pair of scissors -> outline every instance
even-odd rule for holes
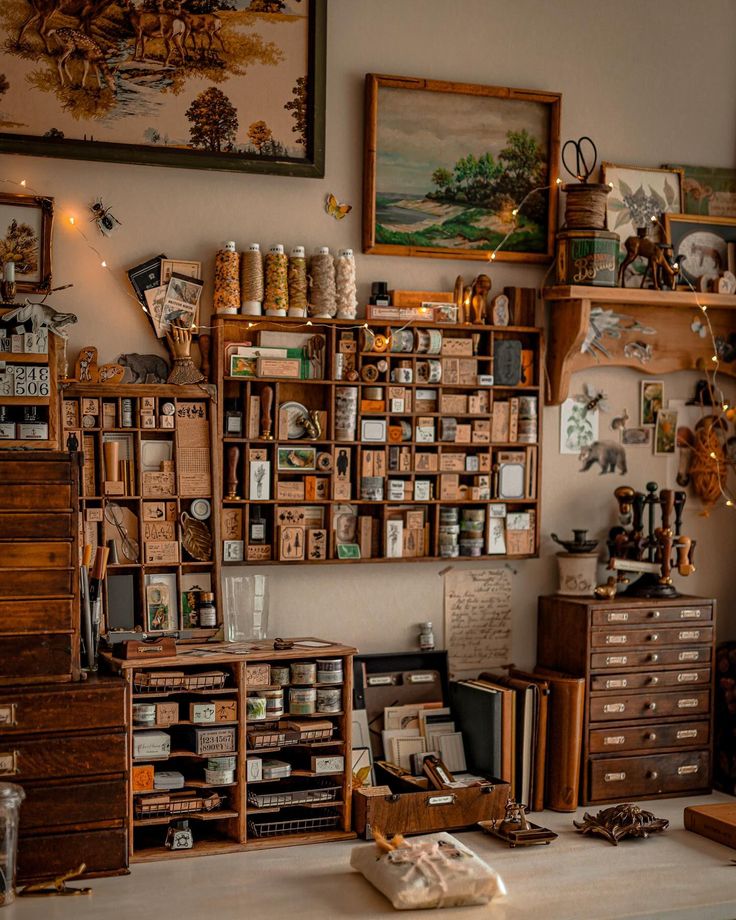
[[[587,183],[595,168],[597,161],[597,147],[589,136],[582,136],[576,141],[571,139],[566,142],[562,149],[562,163],[568,173],[582,183]],[[573,148],[576,159],[574,171],[566,161],[566,153],[569,147]]]

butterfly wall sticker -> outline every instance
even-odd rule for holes
[[[352,209],[352,205],[338,202],[334,194],[330,193],[326,196],[325,209],[328,214],[337,220],[342,220]]]

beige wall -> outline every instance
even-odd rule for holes
[[[736,84],[736,5],[730,0],[619,0],[614,5],[584,0],[330,0],[328,50],[327,171],[322,181],[3,156],[0,177],[20,180],[56,198],[59,217],[54,240],[55,282],[74,282],[74,288],[53,299],[57,309],[76,311],[80,320],[71,337],[71,354],[87,342],[98,345],[101,360],[111,360],[121,351],[153,351],[147,321],[126,293],[125,268],[161,251],[172,257],[202,259],[209,268],[220,241],[349,246],[360,249],[363,75],[367,71],[562,91],[562,138],[591,134],[605,160],[656,166],[665,161],[734,166],[736,126],[733,115],[733,89]],[[352,642],[367,651],[413,646],[419,620],[442,621],[440,564],[271,569],[274,635],[315,633]],[[668,460],[655,460],[646,448],[631,448],[629,476],[579,474],[577,459],[558,455],[558,409],[545,410],[541,559],[514,564],[514,658],[520,665],[534,662],[536,595],[555,589],[555,553],[548,532],[586,526],[601,537],[613,521],[612,488],[625,481],[639,488],[650,478],[671,486],[675,479]],[[721,636],[736,635],[729,608],[731,563],[736,547],[735,511],[719,510],[706,520],[690,507],[685,526],[699,541],[699,570],[686,587],[721,599]],[[363,294],[370,280],[386,279],[391,287],[426,289],[450,288],[457,272],[472,276],[478,264],[447,261],[359,256],[358,271]],[[585,376],[605,389],[616,411],[626,406],[634,418],[639,377],[634,371],[600,371]],[[110,240],[98,241],[86,218],[86,206],[100,195],[124,224]],[[542,270],[499,264],[492,270],[495,291],[508,284],[538,284]],[[114,271],[105,273],[79,236],[60,218],[73,212]],[[352,213],[339,224],[325,215],[321,207],[328,190],[354,205]],[[683,374],[666,379],[670,395],[689,396],[695,376]]]

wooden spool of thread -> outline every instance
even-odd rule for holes
[[[291,250],[288,266],[288,289],[289,301],[288,316],[303,317],[307,315],[307,273],[305,251],[304,247],[298,246]]]
[[[241,292],[240,313],[248,315],[260,315],[262,311],[262,305],[264,297],[264,280],[263,257],[258,243],[251,243],[241,256],[240,280]]]
[[[607,184],[581,183],[570,183],[562,186],[562,190],[567,194],[564,229],[606,229],[606,199],[611,190]]]
[[[336,315],[336,298],[334,262],[328,247],[319,247],[311,259],[311,294],[309,308],[310,316],[330,319]]]
[[[338,251],[338,256],[335,264],[336,286],[336,313],[338,318],[345,319],[355,319],[357,315],[357,303],[356,270],[353,249],[342,249]]]
[[[278,244],[271,246],[265,258],[265,286],[264,307],[266,315],[279,316],[285,316],[289,305],[288,294],[288,258],[285,254],[283,245]]]
[[[240,256],[236,251],[235,243],[230,241],[216,254],[213,305],[216,313],[232,314],[238,312],[240,305]]]

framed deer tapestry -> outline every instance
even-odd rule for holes
[[[542,262],[552,259],[556,224],[557,180],[561,94],[369,74],[366,78],[366,114],[363,215],[363,248],[366,253],[427,257],[488,260],[494,251],[498,260]]]
[[[324,131],[326,0],[4,0],[0,5],[0,39],[4,52],[0,75],[0,151],[90,160],[320,177],[324,176]]]

